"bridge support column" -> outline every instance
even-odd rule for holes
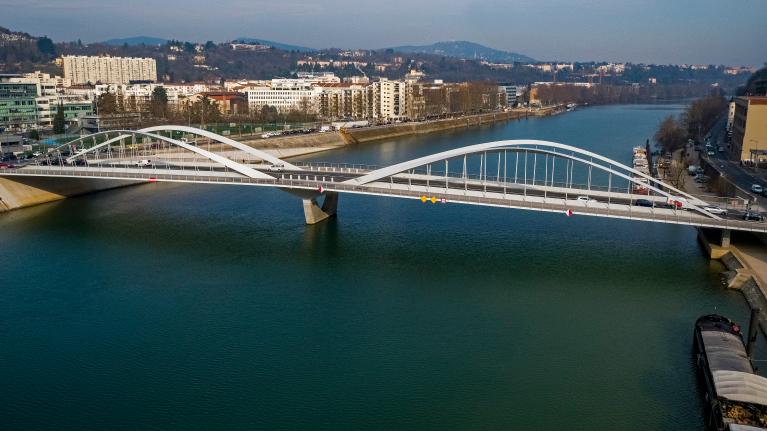
[[[722,229],[721,232],[721,241],[720,246],[724,248],[728,248],[730,246],[731,238],[731,230],[729,229]]]
[[[325,196],[321,206],[318,202],[318,196],[302,199],[306,224],[312,225],[320,222],[332,216],[336,215],[338,199],[338,192],[324,192]]]

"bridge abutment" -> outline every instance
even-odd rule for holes
[[[0,177],[0,212],[37,205],[63,199],[67,197],[79,195],[142,183],[133,180],[91,179],[43,177],[31,176],[29,177]]]

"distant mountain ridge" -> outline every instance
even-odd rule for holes
[[[134,36],[136,37],[119,38],[111,39],[101,42],[102,44],[116,46],[129,45],[127,46],[146,45],[155,45],[153,46],[164,45],[169,40],[161,38],[146,36]]]
[[[419,53],[441,55],[464,59],[475,59],[498,63],[529,62],[536,62],[533,58],[522,54],[495,49],[477,43],[466,41],[444,41],[428,45],[416,46],[412,45],[388,48],[398,52],[409,53]]]
[[[234,42],[238,42],[245,43],[266,45],[271,46],[277,49],[288,51],[309,52],[315,52],[319,50],[307,47],[288,44],[262,39],[250,38],[245,37],[241,37],[234,40]]]

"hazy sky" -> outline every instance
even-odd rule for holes
[[[141,35],[197,41],[224,41],[239,37],[254,37],[312,47],[375,48],[407,44],[425,44],[445,40],[469,40],[500,49],[518,52],[542,60],[595,60],[658,63],[698,63],[760,65],[767,61],[767,0],[387,0],[383,1],[341,0],[0,0],[0,26],[37,35],[47,35],[58,41],[81,39],[86,42]]]

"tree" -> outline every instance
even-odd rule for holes
[[[62,104],[59,104],[57,112],[53,119],[53,130],[54,134],[63,134],[65,131],[66,123],[65,116]]]
[[[55,46],[52,40],[46,36],[42,36],[37,41],[37,47],[39,51],[43,53],[51,56],[55,56],[56,52]]]
[[[663,151],[666,152],[671,153],[684,147],[687,138],[687,134],[685,130],[671,114],[663,120],[654,136],[655,140]]]
[[[150,109],[153,116],[159,118],[164,118],[167,116],[168,98],[166,88],[159,86],[154,88],[153,92],[152,92]]]
[[[115,94],[108,92],[106,92],[98,96],[96,103],[97,105],[97,113],[100,115],[104,115],[115,114],[117,111],[117,98]]]

